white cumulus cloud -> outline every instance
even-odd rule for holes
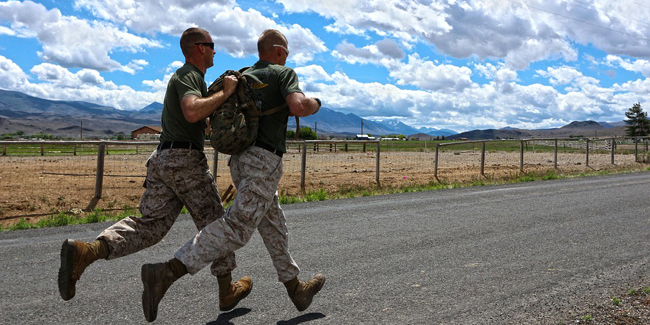
[[[107,22],[88,21],[74,17],[63,16],[58,9],[47,9],[44,5],[28,1],[21,2],[11,1],[0,3],[0,22],[8,22],[14,32],[22,37],[29,37],[38,39],[42,46],[41,56],[43,60],[55,63],[64,67],[72,67],[87,68],[105,71],[120,70],[124,68],[122,64],[112,59],[109,55],[114,51],[140,52],[150,47],[162,47],[157,41],[134,35]]]

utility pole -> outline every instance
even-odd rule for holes
[[[363,123],[364,125],[363,120],[362,118],[361,123],[361,133],[359,134],[363,135]]]
[[[315,121],[315,132],[317,136],[318,139],[317,130],[317,121]]]
[[[83,140],[83,121],[80,121],[80,140]]]

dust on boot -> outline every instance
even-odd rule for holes
[[[313,298],[322,288],[325,282],[325,276],[321,274],[317,274],[310,280],[305,282],[303,281],[299,281],[297,277],[285,283],[284,284],[287,290],[287,292],[293,303],[299,311],[303,311],[307,309],[312,302]]]
[[[219,288],[219,307],[221,311],[228,311],[232,309],[242,300],[248,296],[252,289],[252,279],[247,276],[242,277],[236,282],[232,282],[232,277],[230,273],[226,275],[217,277]]]

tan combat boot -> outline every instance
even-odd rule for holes
[[[152,322],[157,318],[158,306],[164,295],[168,289],[179,277],[175,276],[169,261],[165,263],[147,264],[142,265],[141,272],[141,277],[144,288],[142,298],[143,312],[147,321]]]
[[[298,311],[303,311],[307,309],[312,302],[313,298],[322,288],[325,282],[325,276],[321,274],[317,274],[310,280],[305,282],[299,281],[297,277],[285,283],[284,284],[291,299]]]
[[[238,281],[233,283],[230,272],[228,275],[217,277],[219,288],[219,309],[222,311],[228,311],[232,309],[242,300],[248,296],[252,289],[252,279],[247,276],[241,277]]]
[[[61,263],[58,275],[58,286],[61,297],[66,301],[71,299],[75,296],[76,290],[76,283],[88,265],[100,258],[106,258],[108,255],[108,248],[105,242],[97,240],[90,244],[69,239],[64,241],[61,250]]]

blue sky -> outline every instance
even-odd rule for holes
[[[287,63],[299,74],[302,88],[307,95],[321,98],[324,107],[374,120],[397,120],[412,126],[462,131],[502,127],[539,128],[559,127],[576,120],[621,121],[627,109],[638,101],[647,110],[650,86],[650,5],[640,0],[497,0],[471,1],[345,0],[323,1],[297,0],[259,1],[137,0],[0,1],[0,89],[19,91],[38,97],[59,100],[80,100],[123,109],[139,109],[155,101],[162,102],[167,79],[184,62],[178,44],[181,32],[192,25],[208,29],[216,44],[215,66],[208,70],[205,81],[210,82],[227,69],[236,69],[256,62],[256,38],[265,28],[279,29],[288,37],[291,54]]]

